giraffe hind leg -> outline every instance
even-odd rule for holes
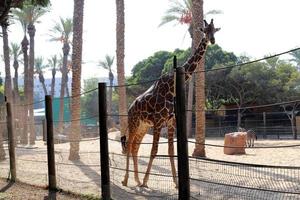
[[[135,139],[132,145],[133,145],[132,151],[132,155],[134,166],[134,177],[137,184],[137,186],[141,186],[141,183],[139,179],[138,172],[138,152],[140,145],[141,139],[139,139],[135,138]]]
[[[132,142],[128,142],[126,158],[126,172],[125,174],[123,182],[122,180],[122,185],[125,186],[127,186],[128,182],[129,174],[129,169],[130,155],[132,146]],[[132,141],[132,137],[129,137],[128,141]]]
[[[142,187],[148,187],[147,184],[147,183],[149,179],[149,175],[152,165],[154,159],[157,154],[158,148],[158,144],[159,140],[160,132],[161,129],[159,127],[159,129],[155,127],[154,126],[153,136],[153,140],[151,152],[150,159],[148,165],[147,170],[144,177],[143,182]]]
[[[172,120],[172,121],[168,123],[168,145],[169,145],[168,149],[168,153],[170,157],[171,169],[172,170],[173,182],[175,183],[175,187],[178,188],[178,183],[176,177],[176,170],[174,160],[174,140],[175,124],[175,119]]]

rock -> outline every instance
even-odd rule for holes
[[[247,133],[245,132],[232,132],[234,133],[229,133],[225,134],[224,143],[224,154],[230,155],[241,154],[246,154],[245,150],[245,146],[247,137]],[[229,148],[231,147],[235,147],[233,148]],[[230,147],[228,147],[229,145]]]

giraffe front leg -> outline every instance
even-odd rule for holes
[[[141,183],[139,179],[138,172],[138,152],[140,144],[141,141],[139,140],[135,140],[132,148],[132,154],[134,166],[134,177],[137,184],[137,186],[141,186]]]
[[[158,145],[160,133],[160,129],[154,128],[153,135],[153,142],[151,152],[150,158],[145,176],[143,180],[143,185],[142,183],[141,187],[148,187],[147,184],[147,183],[149,179],[149,175],[152,165],[154,159],[157,154],[158,149]]]
[[[131,145],[129,142],[127,150],[126,163],[126,172],[124,178],[123,182],[122,180],[122,185],[125,186],[127,186],[128,182],[129,174],[129,167],[130,155],[131,149]]]
[[[172,171],[173,181],[175,184],[175,188],[178,188],[178,184],[176,176],[176,170],[174,160],[174,140],[175,124],[175,119],[173,119],[168,125],[168,145],[169,145],[168,149],[168,153],[170,157],[171,169]]]

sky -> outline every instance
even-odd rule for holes
[[[215,9],[223,11],[223,14],[213,16],[214,22],[216,27],[222,28],[215,36],[217,44],[221,46],[224,50],[235,53],[237,55],[245,55],[249,56],[253,59],[260,58],[264,56],[289,50],[300,46],[300,28],[299,24],[300,14],[299,10],[300,6],[300,1],[292,0],[225,0],[204,0],[204,12]],[[125,0],[125,71],[127,76],[130,76],[132,67],[140,61],[154,54],[154,52],[162,50],[172,51],[177,48],[184,49],[188,48],[191,44],[191,40],[187,30],[187,26],[174,23],[158,27],[165,12],[170,5],[170,0]],[[107,72],[98,66],[99,60],[103,60],[106,54],[115,56],[116,44],[116,12],[114,0],[85,0],[83,38],[83,61],[82,72],[83,78],[98,77],[108,76]],[[60,17],[66,18],[67,17],[72,18],[73,14],[73,0],[51,0],[52,5],[50,11],[45,16],[40,19],[41,23],[36,25],[36,56],[43,56],[46,61],[52,55],[62,53],[62,44],[58,42],[49,42],[49,31]],[[17,23],[10,26],[9,31],[9,38],[10,42],[20,42],[24,36],[20,25]],[[4,64],[0,63],[1,72],[3,72]],[[0,54],[4,54],[1,47]],[[212,17],[208,15],[208,20]],[[49,71],[46,76],[50,76]],[[116,68],[115,63],[113,68]],[[2,47],[2,40],[0,44]]]

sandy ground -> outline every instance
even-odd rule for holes
[[[279,198],[300,199],[300,195],[296,194],[287,194],[237,188],[228,186],[228,184],[233,185],[272,190],[284,191],[300,193],[300,156],[299,152],[300,147],[263,149],[246,149],[246,155],[224,155],[223,148],[207,146],[206,149],[207,158],[234,162],[238,162],[254,164],[288,166],[299,166],[299,169],[258,167],[217,163],[213,161],[206,161],[195,159],[190,159],[191,193],[195,199],[233,199],[262,199]],[[178,192],[172,180],[172,176],[169,158],[158,156],[154,161],[148,183],[149,188],[141,188],[136,186],[132,173],[130,173],[128,187],[122,186],[121,181],[123,180],[125,172],[126,157],[121,154],[121,146],[119,142],[113,140],[118,138],[118,132],[109,133],[109,139],[110,161],[111,192],[114,199],[177,199]],[[68,191],[85,194],[94,194],[100,196],[101,181],[100,170],[99,139],[80,142],[80,160],[75,162],[68,161],[68,155],[69,143],[55,144],[57,183],[59,188]],[[19,180],[23,182],[41,186],[47,186],[47,162],[46,147],[42,141],[38,141],[35,146],[31,148],[18,146],[17,151],[17,175]],[[139,156],[139,174],[141,182],[146,170],[151,149],[151,144],[144,144],[140,146]],[[300,144],[300,141],[286,140],[257,140],[254,146],[274,146]],[[158,155],[167,155],[168,149],[168,145],[165,138],[161,138],[159,148]],[[8,160],[0,162],[0,177],[7,177],[8,173]],[[217,139],[207,138],[206,143],[223,145],[223,139]],[[143,142],[152,143],[152,135],[146,135]],[[189,143],[189,153],[193,153],[194,143]],[[177,144],[175,142],[175,153]],[[132,170],[132,159],[130,165]],[[176,169],[178,163],[175,161]],[[277,184],[280,180],[281,184]]]
[[[50,199],[65,200],[76,200],[85,199],[87,200],[88,198],[76,196],[75,195],[60,193],[61,192],[53,193],[49,193],[48,190],[38,187],[28,185],[21,183],[15,183],[13,184],[8,182],[4,179],[0,179],[0,200],[42,200],[40,199],[46,200]]]

